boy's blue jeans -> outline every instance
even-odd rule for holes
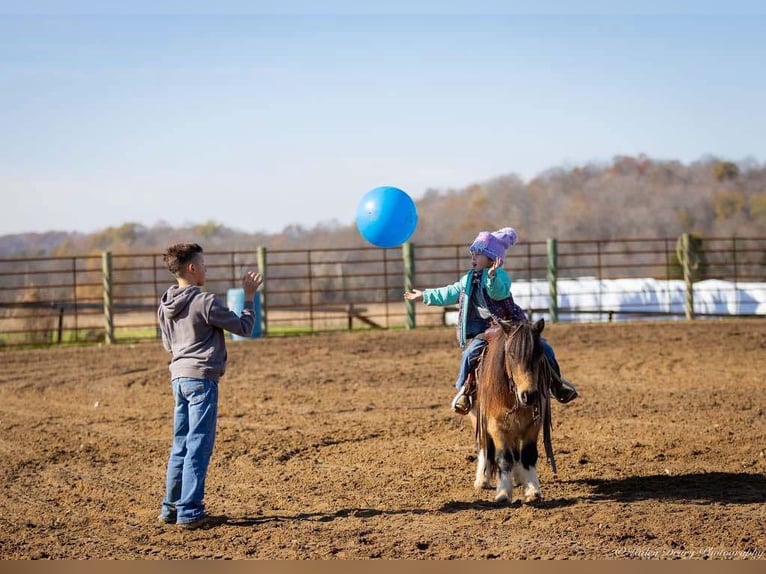
[[[470,340],[463,352],[455,388],[461,389],[467,379],[468,374],[473,371],[487,343],[483,336],[480,335]],[[555,356],[553,349],[547,341],[541,337],[541,343],[543,347],[543,351],[545,355],[558,375],[561,377],[560,368]]]
[[[175,520],[179,524],[194,521],[205,514],[203,501],[206,475],[214,445],[217,421],[218,397],[218,383],[212,380],[181,377],[172,380],[172,388],[175,402],[173,426],[173,441],[167,468],[166,494],[162,504],[161,515],[171,521]]]

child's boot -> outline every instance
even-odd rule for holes
[[[560,403],[564,404],[568,403],[577,398],[578,393],[573,384],[559,376],[553,376],[551,379],[551,390],[553,395]]]
[[[453,411],[459,414],[464,415],[468,414],[471,409],[471,403],[470,398],[465,392],[465,385],[460,388],[455,396],[452,401],[451,406]]]
[[[473,402],[472,398],[476,391],[475,375],[472,371],[467,377],[465,383],[461,386],[453,400],[451,405],[453,411],[459,414],[464,415],[468,414],[472,407]]]

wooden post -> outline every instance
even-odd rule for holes
[[[557,283],[557,240],[554,238],[547,238],[547,277],[549,289],[549,315],[552,323],[558,323],[558,306]]]
[[[63,304],[59,308],[58,324],[57,337],[57,343],[62,343],[63,337],[63,332],[64,312],[65,310]]]
[[[264,283],[260,289],[260,294],[262,329],[262,335],[265,336],[268,334],[267,291],[268,282],[266,270],[267,268],[267,252],[266,248],[261,246],[257,248],[257,260],[258,272],[261,273],[264,279]]]
[[[411,291],[413,287],[413,279],[415,271],[414,248],[410,242],[405,242],[402,246],[402,250],[404,274],[404,288],[405,292]],[[413,302],[405,299],[406,325],[407,330],[416,328],[416,319],[415,306]]]
[[[103,306],[104,316],[105,341],[108,345],[114,343],[113,303],[112,278],[112,256],[111,252],[106,251],[102,253],[102,279]]]
[[[690,234],[686,233],[681,236],[681,248],[678,254],[683,270],[683,274],[685,286],[685,316],[687,320],[694,320],[694,292],[693,271],[692,267],[693,263],[691,249],[691,238]]]

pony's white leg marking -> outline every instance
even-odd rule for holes
[[[512,502],[512,494],[513,488],[509,473],[505,471],[500,471],[498,483],[496,491],[495,502]]]
[[[522,465],[518,462],[513,464],[512,473],[512,480],[514,486],[521,486],[524,484],[525,478]]]
[[[526,479],[524,487],[524,496],[527,503],[541,498],[541,492],[535,466],[530,466],[528,472],[525,468]]]
[[[476,476],[474,484],[474,488],[478,490],[485,488],[489,488],[490,486],[486,461],[486,453],[483,449],[479,449],[477,455],[477,459]]]

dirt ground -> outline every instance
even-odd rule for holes
[[[347,333],[229,342],[229,371],[221,382],[217,443],[208,476],[206,501],[209,512],[220,517],[218,526],[188,532],[157,522],[171,437],[172,406],[166,356],[159,343],[0,351],[0,467],[4,489],[0,502],[0,559],[65,558],[170,559],[180,558],[417,559],[766,558],[766,320],[661,323],[549,325],[544,333],[556,350],[566,376],[578,386],[582,397],[569,405],[553,404],[553,444],[560,473],[555,478],[543,456],[538,467],[544,499],[533,504],[494,505],[492,491],[473,491],[475,454],[469,420],[448,410],[459,353],[450,327],[412,331]]]

